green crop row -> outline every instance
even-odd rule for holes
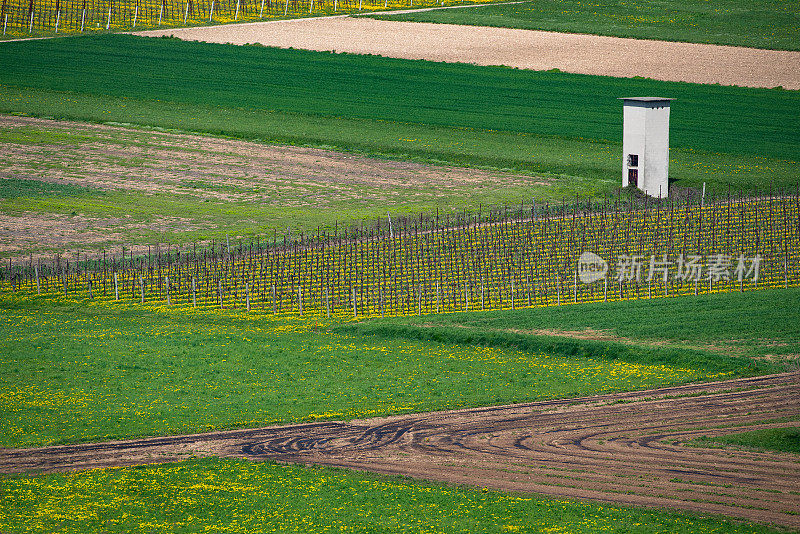
[[[13,88],[62,92],[66,95],[116,97],[193,106],[200,115],[207,108],[227,108],[236,110],[286,112],[317,117],[379,121],[460,129],[491,130],[550,137],[614,141],[621,139],[621,106],[617,97],[645,94],[676,98],[672,111],[670,140],[673,147],[731,154],[754,155],[795,160],[800,152],[800,134],[791,119],[800,107],[800,92],[717,86],[532,71],[304,51],[198,43],[120,35],[99,36],[7,43],[0,47],[0,84]],[[126,122],[158,125],[158,118],[131,115]],[[213,133],[236,135],[235,124],[221,125]],[[19,111],[12,101],[1,103],[6,111]]]

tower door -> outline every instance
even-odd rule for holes
[[[638,187],[638,169],[629,169],[628,172],[628,184],[635,187]]]

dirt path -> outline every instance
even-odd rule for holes
[[[800,90],[800,52],[763,50],[738,47],[645,40],[527,30],[374,20],[370,18],[337,16],[192,28],[146,31],[139,34],[152,36],[171,35],[183,39],[236,44],[259,43],[269,46],[378,55],[390,57],[488,65],[503,65],[525,69],[544,70],[555,68],[568,72],[621,77],[640,76],[662,80],[760,87],[781,87]]]
[[[740,450],[690,447],[687,442],[700,436],[713,436],[760,428],[800,425],[800,372],[771,376],[583,398],[345,422],[326,422],[268,428],[36,449],[0,450],[0,473],[32,471],[47,472],[173,461],[192,455],[233,457],[336,466],[506,490],[644,506],[678,508],[800,528],[800,463],[797,455]]]

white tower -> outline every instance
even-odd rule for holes
[[[669,133],[670,98],[646,97],[623,98],[623,161],[622,186],[634,185],[650,196],[661,198],[668,196]]]

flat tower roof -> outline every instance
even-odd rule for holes
[[[671,101],[675,99],[671,98],[650,97],[621,97],[617,99],[628,101],[648,102],[652,102]]]

